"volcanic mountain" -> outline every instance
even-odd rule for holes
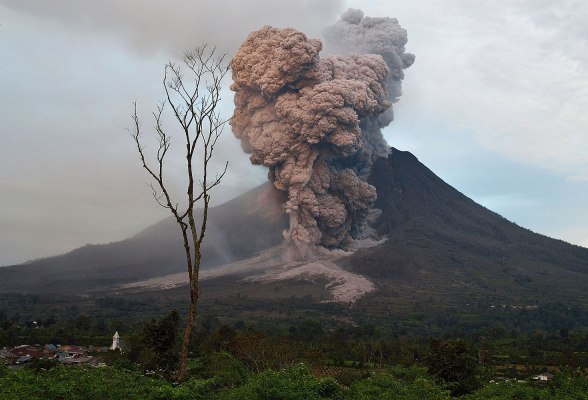
[[[87,245],[62,255],[38,260],[21,265],[0,268],[0,292],[49,293],[85,293],[109,289],[122,284],[185,271],[184,251],[178,226],[173,218],[167,218],[145,229],[129,239],[102,245]],[[251,256],[262,250],[280,243],[281,233],[287,226],[287,220],[280,207],[279,192],[267,183],[223,204],[210,209],[206,239],[203,243],[202,269],[206,269]]]
[[[446,306],[478,302],[493,306],[504,303],[524,307],[565,298],[586,304],[588,300],[585,290],[588,285],[588,249],[536,234],[509,221],[476,203],[444,182],[409,153],[392,149],[387,159],[382,159],[374,165],[369,182],[377,188],[378,198],[375,205],[382,213],[372,223],[381,239],[351,253],[327,253],[318,264],[279,265],[281,233],[288,225],[276,198],[279,194],[266,184],[211,210],[205,249],[203,295],[216,298],[243,294],[260,299],[305,294],[316,297],[316,302],[336,300],[354,301],[359,310],[388,310],[405,307],[407,301],[433,305],[442,303]],[[180,279],[169,287],[181,286],[183,269],[181,243],[173,220],[166,219],[123,241],[104,245],[88,245],[63,255],[0,269],[0,292],[47,293],[99,293],[142,288],[140,283],[180,274]],[[362,289],[351,296],[344,285],[359,285]],[[338,298],[336,290],[348,294]],[[268,274],[269,263],[275,270]]]

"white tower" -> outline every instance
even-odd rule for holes
[[[113,337],[113,342],[110,348],[110,350],[121,350],[120,345],[120,338],[118,332],[119,331],[116,331]]]

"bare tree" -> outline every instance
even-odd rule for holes
[[[221,90],[222,80],[230,69],[223,56],[217,57],[215,50],[204,45],[186,54],[179,65],[170,61],[165,67],[163,82],[165,98],[153,114],[159,144],[155,154],[156,162],[153,166],[147,161],[142,140],[140,123],[135,102],[132,117],[134,124],[130,132],[135,142],[143,167],[154,181],[149,184],[156,202],[171,212],[177,223],[182,235],[189,280],[190,296],[190,304],[180,354],[177,381],[185,380],[189,344],[199,296],[199,272],[202,256],[201,247],[206,231],[211,189],[220,184],[228,166],[228,162],[224,164],[224,168],[212,178],[209,170],[215,147],[228,119],[223,119],[218,109],[221,99]],[[162,125],[165,109],[171,109],[172,118],[180,125],[185,147],[187,182],[187,198],[182,199],[186,203],[183,208],[172,198],[164,173],[164,164],[170,148],[170,136]],[[194,213],[201,214],[198,223]],[[188,73],[189,78],[184,76],[184,70]]]

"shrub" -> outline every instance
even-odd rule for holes
[[[450,399],[450,394],[438,386],[433,380],[424,378],[417,378],[411,382],[404,382],[399,380],[388,374],[378,373],[366,379],[357,382],[353,384],[348,395],[348,399],[359,400],[392,399],[399,400],[410,400],[414,399],[427,400],[437,400]]]
[[[204,378],[214,378],[216,383],[222,387],[233,388],[245,384],[251,374],[247,368],[238,360],[227,352],[220,352],[212,355],[212,356],[201,359],[202,365],[200,368],[199,375]]]
[[[235,389],[223,393],[219,398],[225,400],[304,400],[327,399],[338,399],[342,398],[341,390],[338,384],[331,378],[322,379],[314,378],[303,364],[298,364],[288,369],[278,372],[271,370],[267,370],[250,378],[248,382],[244,385]]]

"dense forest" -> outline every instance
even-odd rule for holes
[[[0,347],[8,348],[15,345],[53,343],[104,346],[111,345],[113,331],[119,331],[125,342],[125,350],[96,355],[101,359],[100,367],[64,367],[54,360],[34,360],[19,369],[0,365],[0,387],[5,399],[120,399],[388,399],[443,399],[447,398],[482,399],[588,399],[588,380],[585,375],[588,364],[588,333],[580,329],[561,328],[523,332],[497,325],[483,334],[475,329],[457,338],[449,328],[441,335],[410,335],[383,330],[374,324],[354,325],[341,320],[340,324],[308,318],[291,324],[271,328],[247,319],[228,321],[203,312],[199,316],[193,336],[188,380],[180,385],[173,383],[178,351],[180,316],[175,310],[141,319],[131,311],[144,306],[140,302],[104,299],[99,302],[104,308],[120,310],[117,319],[89,314],[84,304],[52,309],[42,318],[30,319],[34,297],[12,297],[14,308],[0,308]],[[537,382],[533,377],[548,370],[555,375],[549,382]]]

